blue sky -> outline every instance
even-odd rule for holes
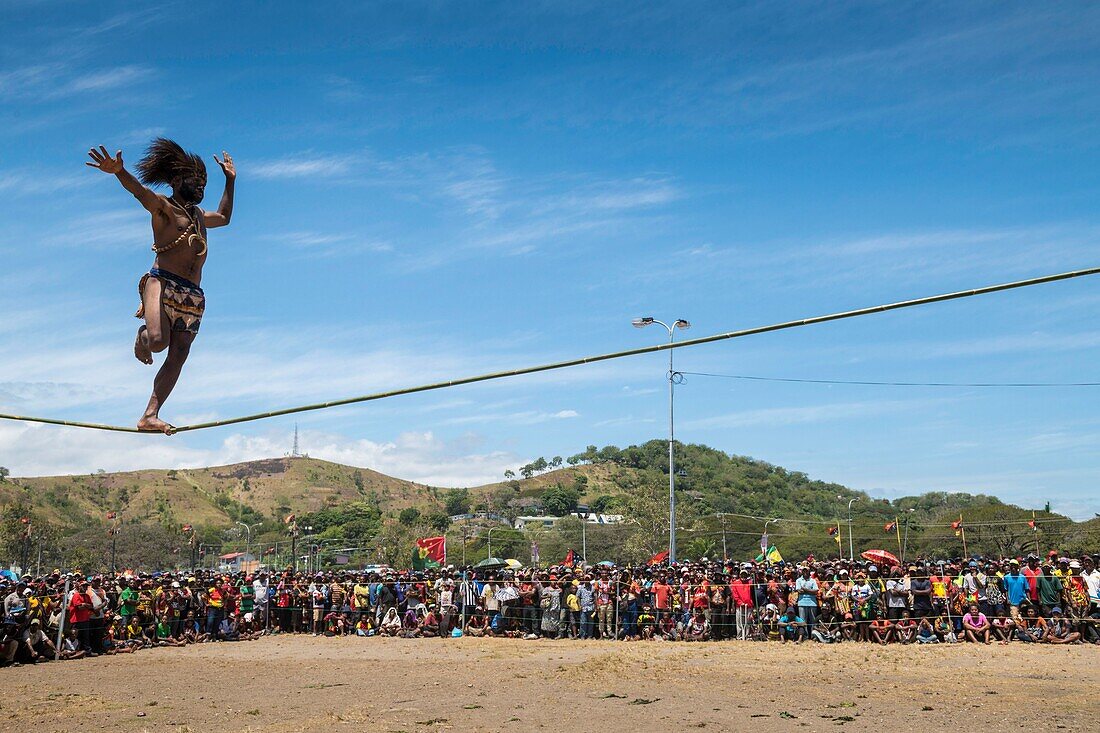
[[[148,218],[114,180],[82,165],[89,145],[122,148],[131,167],[152,135],[166,134],[206,156],[212,175],[205,206],[216,207],[222,179],[209,157],[225,148],[239,164],[237,204],[231,228],[212,232],[206,277],[208,316],[165,418],[180,424],[659,342],[660,330],[630,328],[631,317],[688,318],[700,335],[1098,264],[1100,8],[1079,4],[967,3],[780,4],[376,3],[304,10],[300,3],[65,3],[0,1],[0,343],[0,411],[114,422],[134,422],[147,398],[152,372],[131,356],[137,279],[150,263]],[[936,389],[780,384],[689,377],[677,394],[678,436],[891,497],[930,490],[985,492],[1086,518],[1100,510],[1100,400],[1096,389]],[[656,355],[300,416],[304,448],[312,454],[438,485],[478,484],[531,459],[666,436],[664,356]],[[1096,381],[1100,281],[1089,279],[677,351],[681,370],[784,377],[908,381]],[[289,451],[293,417],[165,439],[0,423],[0,463],[20,475],[225,463]]]

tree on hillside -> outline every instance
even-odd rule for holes
[[[449,514],[442,512],[438,512],[426,516],[425,519],[428,525],[440,532],[444,532],[451,526],[451,520]]]
[[[511,470],[509,469],[504,471],[504,478],[510,480],[515,478],[515,473]]]
[[[10,472],[8,468],[0,466],[0,483],[5,482],[10,474]]]
[[[115,560],[117,569],[130,568],[137,570],[152,571],[184,566],[189,563],[189,550],[186,536],[177,529],[173,531],[159,524],[135,523],[122,525],[118,534],[112,537],[102,525],[89,528],[66,538],[60,543],[65,565],[86,573],[109,571],[112,539],[115,545]]]
[[[37,555],[37,549],[40,545],[44,550],[52,548],[56,544],[59,533],[58,529],[34,511],[32,507],[21,500],[6,507],[0,514],[0,560],[14,563],[31,560],[31,554]]]
[[[620,502],[618,498],[607,494],[603,494],[598,496],[588,504],[590,511],[601,514],[610,513],[617,509]]]
[[[445,499],[445,509],[448,515],[454,516],[468,513],[470,510],[470,499],[468,490],[464,488],[448,490]]]
[[[539,473],[545,471],[548,467],[548,463],[544,457],[540,457],[534,461],[531,465],[534,472]]]
[[[551,468],[557,468],[561,467],[563,460],[561,456],[554,456],[549,464]]]
[[[421,514],[419,510],[414,507],[408,507],[401,510],[398,516],[398,519],[401,524],[408,526],[415,524],[420,520]]]
[[[534,475],[535,471],[533,463],[529,463],[520,467],[520,473],[524,479],[529,479]]]
[[[576,509],[579,499],[579,493],[571,487],[564,487],[556,483],[541,494],[541,501],[544,511],[555,516],[564,516],[572,512]]]

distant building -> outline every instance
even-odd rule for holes
[[[520,530],[531,527],[553,528],[562,517],[546,515],[548,516],[518,516],[515,522],[515,529]],[[623,520],[623,515],[575,512],[569,515],[589,524],[620,524]]]
[[[623,515],[617,514],[585,513],[579,512],[574,512],[572,516],[592,524],[618,524],[623,522]]]
[[[257,560],[251,553],[239,552],[224,554],[219,557],[219,564],[218,568],[220,572],[254,572],[259,569],[259,564]]]
[[[536,527],[551,528],[562,518],[555,516],[520,516],[516,518],[514,526],[516,530],[523,530],[529,527]]]

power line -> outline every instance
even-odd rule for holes
[[[699,345],[912,307],[942,302],[1093,275],[1100,274],[1100,266],[989,286],[857,309],[717,334],[710,336],[578,358],[546,364],[455,379],[446,381],[305,405],[173,428],[171,432],[195,431],[305,412],[423,392],[595,363],[615,359]],[[0,414],[0,419],[49,424],[99,430],[136,433],[143,432],[131,427],[37,417]]]
[[[743,380],[792,383],[880,386],[913,387],[951,387],[974,388],[1043,388],[1066,387],[1099,387],[1100,382],[921,382],[880,381],[789,378],[681,371],[682,375]]]

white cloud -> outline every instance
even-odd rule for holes
[[[0,423],[0,454],[14,476],[30,476],[90,473],[96,470],[123,471],[147,469],[194,468],[229,464],[284,455],[289,449],[289,437],[284,434],[249,435],[237,433],[228,436],[217,446],[210,448],[194,447],[199,440],[185,434],[174,436],[116,434],[48,426]],[[385,441],[351,438],[342,435],[305,430],[300,433],[300,448],[312,457],[378,471],[384,474],[424,484],[440,486],[474,486],[499,480],[504,470],[522,463],[522,456],[499,450],[475,450],[481,439],[469,436],[452,441],[441,440],[431,432],[407,432]]]
[[[72,79],[63,87],[55,93],[64,96],[71,93],[92,92],[100,92],[121,87],[127,87],[151,77],[154,73],[151,69],[143,67],[130,65],[105,69],[83,74]]]
[[[285,244],[298,250],[302,255],[324,257],[366,252],[380,253],[393,251],[394,247],[388,242],[361,238],[351,234],[328,234],[311,231],[293,231],[291,232],[282,232],[264,237],[269,240]]]
[[[242,165],[242,171],[261,179],[293,179],[306,177],[315,178],[323,178],[346,175],[356,158],[351,155],[320,155],[304,153],[278,159]]]
[[[799,407],[766,408],[740,411],[712,417],[685,421],[684,427],[694,429],[714,428],[775,427],[861,418],[904,410],[912,410],[917,407],[944,400],[876,400],[857,402],[835,403]]]

